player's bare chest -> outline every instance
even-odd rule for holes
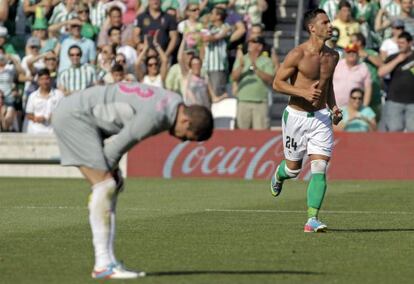
[[[333,57],[329,55],[323,55],[319,56],[317,55],[315,56],[305,56],[300,62],[298,66],[299,72],[307,78],[313,80],[327,79],[331,77],[335,69],[335,65]]]

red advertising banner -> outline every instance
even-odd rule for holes
[[[167,134],[163,134],[147,139],[133,148],[128,154],[127,175],[131,177],[162,177],[166,178],[183,177],[211,177],[255,179],[269,179],[277,166],[283,158],[283,150],[282,133],[278,131],[255,131],[237,130],[233,131],[217,130],[209,141],[200,143],[188,142],[181,143],[176,139]],[[328,171],[328,178],[332,180],[361,179],[397,179],[414,180],[414,133],[341,133],[335,133],[335,147]],[[305,157],[299,178],[306,180],[310,177],[310,160]]]

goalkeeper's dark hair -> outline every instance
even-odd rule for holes
[[[185,106],[184,112],[190,119],[190,124],[188,129],[194,133],[196,137],[196,141],[204,141],[209,139],[212,135],[214,127],[214,122],[212,114],[210,110],[203,106],[197,105]]]
[[[307,11],[304,15],[303,23],[303,27],[305,31],[309,32],[309,27],[308,27],[317,16],[317,15],[322,14],[326,14],[326,13],[323,9],[317,8],[312,10]]]

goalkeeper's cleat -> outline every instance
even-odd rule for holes
[[[312,217],[311,219],[310,217],[304,227],[304,232],[326,232],[327,230],[327,225],[318,220],[316,217]]]
[[[146,276],[145,272],[133,271],[127,270],[122,264],[117,262],[118,263],[112,263],[108,265],[105,269],[99,270],[94,270],[92,273],[92,278],[97,279],[133,279]]]
[[[283,181],[279,181],[277,177],[277,173],[279,168],[279,166],[278,166],[273,176],[272,175],[271,183],[270,187],[271,193],[274,197],[276,197],[281,193],[283,184]]]

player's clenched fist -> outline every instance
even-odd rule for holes
[[[338,125],[338,124],[342,119],[343,117],[342,112],[339,108],[335,106],[335,107],[332,108],[332,122],[334,125]]]
[[[303,97],[308,101],[313,104],[318,102],[322,94],[322,92],[321,90],[317,88],[319,83],[319,81],[317,81],[311,85],[310,89],[304,91],[306,92],[303,93]]]

